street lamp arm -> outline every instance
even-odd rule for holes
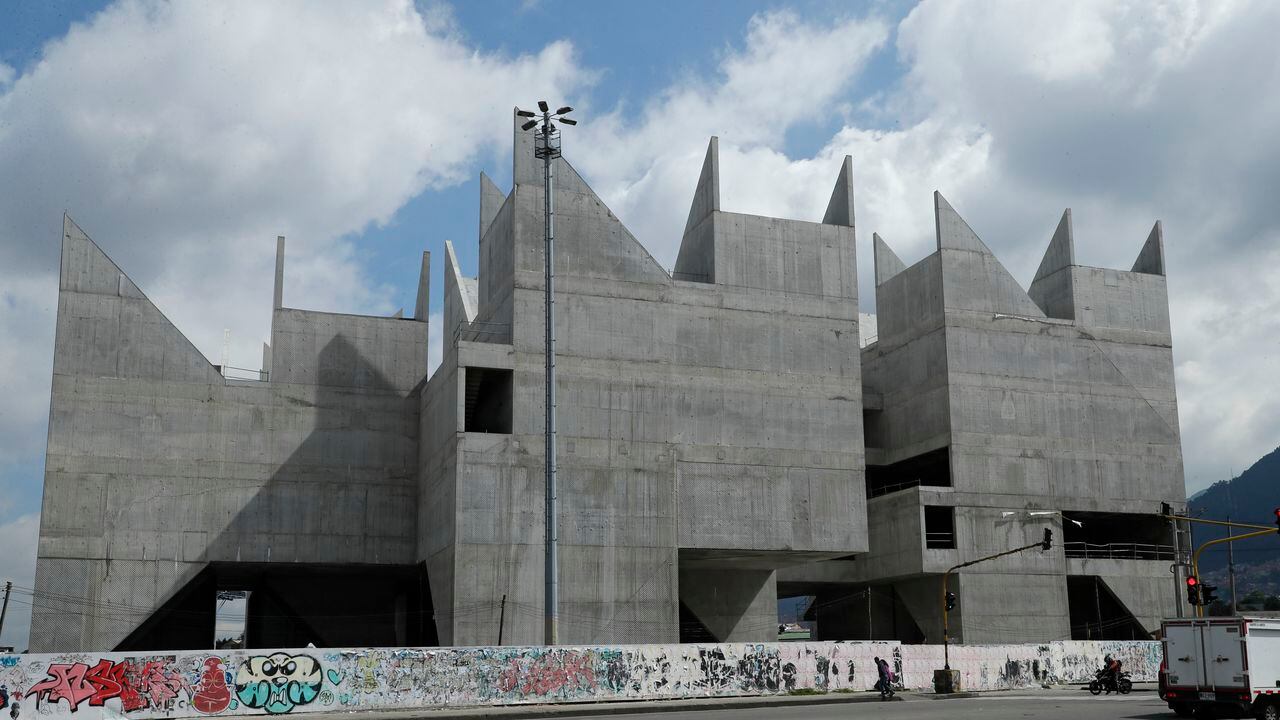
[[[1170,520],[1222,526],[1233,528],[1267,530],[1272,533],[1276,533],[1276,527],[1246,523],[1216,520],[1179,515],[1165,514],[1161,514],[1160,517]]]

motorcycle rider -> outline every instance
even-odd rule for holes
[[[1121,663],[1109,653],[1104,657],[1104,672],[1103,679],[1104,683],[1108,689],[1108,691],[1117,689],[1117,681],[1120,676]]]

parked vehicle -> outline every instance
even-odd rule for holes
[[[1172,710],[1180,717],[1244,714],[1250,714],[1262,720],[1280,720],[1280,619],[1230,617],[1166,620],[1162,626],[1165,675],[1164,698]]]

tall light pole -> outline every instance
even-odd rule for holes
[[[535,157],[543,159],[545,193],[544,202],[545,230],[544,274],[545,322],[546,411],[545,428],[545,581],[544,607],[545,613],[544,642],[548,645],[558,645],[558,538],[557,505],[555,338],[554,327],[554,160],[561,155],[560,134],[553,120],[566,125],[576,125],[576,121],[565,116],[573,109],[563,106],[553,113],[545,101],[537,101],[541,116],[531,111],[517,110],[517,116],[531,118],[520,128],[525,132],[541,125],[535,134]]]

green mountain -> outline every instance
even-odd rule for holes
[[[1189,499],[1190,514],[1207,518],[1222,519],[1229,517],[1237,521],[1272,526],[1276,523],[1275,509],[1280,507],[1280,447],[1260,459],[1237,477],[1216,483]],[[1262,590],[1270,594],[1280,593],[1280,530],[1274,535],[1234,543],[1237,591],[1240,597],[1252,590]],[[1219,597],[1227,597],[1227,553],[1224,545],[1206,550],[1199,561],[1203,580],[1220,586]],[[1197,547],[1206,540],[1225,536],[1225,528],[1197,525],[1194,530],[1194,541]]]

